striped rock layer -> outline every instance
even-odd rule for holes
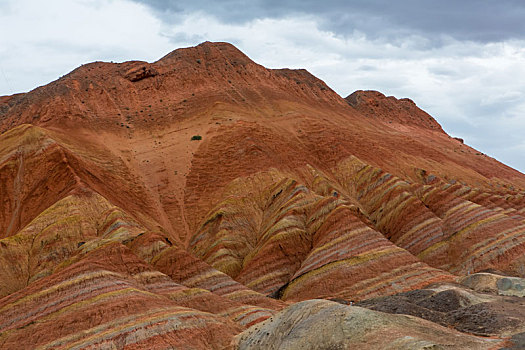
[[[525,275],[525,176],[447,135],[437,122],[408,99],[386,97],[378,92],[358,91],[344,99],[305,70],[267,69],[255,63],[230,44],[208,42],[192,48],[176,50],[155,62],[94,63],[82,66],[54,82],[27,93],[0,98],[0,348],[82,349],[89,348],[146,349],[178,348],[191,349],[255,348],[267,336],[275,348],[285,327],[276,321],[290,312],[302,319],[308,307],[322,315],[355,313],[380,324],[381,314],[311,301],[294,308],[297,302],[319,298],[348,303],[406,293],[460,280],[477,272],[511,275],[494,279],[508,284]],[[402,346],[430,346],[442,335],[453,338],[458,334],[428,324],[420,329],[415,322],[387,316],[384,324],[394,324],[397,333],[388,338]],[[490,347],[513,334],[494,334],[494,342],[460,335],[444,345]],[[426,331],[435,333],[428,338],[417,338]],[[306,323],[313,324],[317,318],[313,313]],[[325,330],[310,328],[314,335]]]

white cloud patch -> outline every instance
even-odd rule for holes
[[[142,5],[130,2],[117,0],[104,1],[58,0],[49,1],[31,0],[7,0],[2,2],[5,8],[0,11],[0,72],[0,95],[30,90],[38,86],[49,82],[83,64],[96,60],[118,61],[135,59],[144,60],[154,60],[163,52],[169,51],[171,47],[169,40],[158,35],[161,24],[160,20],[150,14],[148,8]]]
[[[0,12],[0,32],[11,34],[0,38],[0,67],[8,77],[11,87],[7,85],[0,71],[0,95],[27,90],[54,79],[83,63],[96,60],[119,61],[133,59],[154,61],[175,48],[195,45],[206,40],[231,42],[258,63],[271,68],[305,68],[324,81],[343,97],[358,89],[373,89],[399,98],[407,96],[436,118],[451,135],[463,137],[468,144],[520,170],[525,171],[524,145],[522,136],[525,132],[525,41],[515,40],[488,43],[464,41],[445,36],[441,37],[439,46],[431,45],[430,39],[420,34],[387,39],[357,31],[340,35],[326,30],[322,20],[314,15],[296,15],[287,17],[255,19],[250,21],[228,24],[202,11],[189,13],[175,21],[161,21],[144,6],[123,0],[101,1],[75,1],[59,0],[45,3],[35,0],[8,0],[9,10]]]

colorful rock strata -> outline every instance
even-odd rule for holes
[[[132,349],[182,349],[433,348],[488,349],[523,346],[525,255],[525,176],[446,134],[437,122],[408,99],[398,99],[370,91],[358,91],[344,99],[305,70],[269,69],[259,66],[230,44],[206,42],[196,47],[176,50],[156,62],[92,63],[29,93],[0,97],[0,349],[70,349],[99,348]]]

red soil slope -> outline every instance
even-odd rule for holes
[[[266,319],[292,302],[315,298],[359,300],[415,290],[489,268],[525,277],[525,176],[447,135],[436,121],[407,98],[399,100],[374,92],[358,91],[344,99],[305,70],[272,70],[259,66],[230,44],[206,42],[196,47],[176,50],[156,62],[94,63],[83,66],[56,81],[25,94],[0,98],[0,313],[0,348],[41,347],[45,348],[107,346],[122,348],[180,347],[215,348],[226,346],[244,329]]]

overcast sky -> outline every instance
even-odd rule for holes
[[[154,61],[176,48],[196,45],[206,40],[231,42],[257,62],[270,68],[305,68],[328,84],[343,97],[359,89],[373,89],[399,98],[409,97],[438,120],[449,134],[464,138],[466,143],[524,172],[525,166],[525,1],[517,0],[323,0],[269,0],[265,1],[217,0],[0,0],[0,95],[24,92],[54,80],[82,64],[97,60],[120,62],[133,59]]]

